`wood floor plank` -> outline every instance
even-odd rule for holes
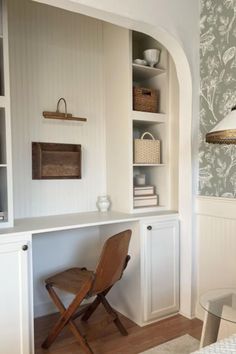
[[[202,325],[200,320],[196,319],[190,320],[180,315],[177,315],[144,327],[140,327],[125,317],[121,315],[119,316],[129,333],[129,336],[121,336],[115,326],[111,324],[98,333],[94,333],[89,342],[95,354],[137,354],[143,351],[183,335],[188,334],[200,340]],[[41,345],[51,327],[59,317],[58,313],[35,319],[35,354],[84,354],[76,340],[68,329],[64,330],[53,344],[48,350],[42,350]],[[82,332],[87,333],[92,328],[94,323],[99,322],[105,314],[103,309],[100,307],[86,324],[77,319],[76,323]]]

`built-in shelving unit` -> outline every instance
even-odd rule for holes
[[[143,212],[167,209],[169,208],[168,168],[167,150],[168,140],[168,81],[168,54],[164,47],[152,38],[144,34],[136,32],[132,32],[131,40],[132,76],[132,85],[149,89],[154,89],[158,91],[158,112],[154,113],[132,110],[131,114],[133,135],[133,139],[140,139],[141,135],[148,130],[156,139],[160,140],[161,152],[161,160],[159,164],[132,164],[133,176],[133,188],[135,188],[135,176],[141,174],[146,176],[146,185],[150,185],[154,186],[154,190],[158,197],[158,206],[147,206],[143,208],[133,208],[133,212]],[[134,59],[142,59],[144,50],[153,48],[160,49],[161,53],[160,62],[154,67],[134,64]]]
[[[11,158],[11,133],[10,110],[10,101],[9,78],[8,42],[8,32],[7,19],[6,0],[0,0],[0,215],[4,215],[4,219],[0,219],[0,227],[7,227],[13,225],[13,212],[12,189],[12,181]]]
[[[165,47],[156,40],[145,34],[134,31],[128,31],[116,26],[106,24],[104,27],[106,80],[106,121],[107,137],[106,141],[107,147],[106,151],[107,173],[107,192],[111,199],[114,210],[132,213],[143,213],[172,210],[178,210],[178,158],[179,154],[178,135],[178,81],[173,61]],[[140,139],[145,131],[150,132],[156,139],[160,140],[160,163],[154,164],[135,163],[134,156],[134,139]],[[158,110],[154,113],[134,110],[133,99],[134,85],[141,88],[154,89],[158,91]],[[146,175],[146,185],[154,186],[154,191],[158,196],[158,205],[146,207],[134,207],[134,191],[136,195],[142,192],[134,189],[138,174]],[[143,59],[143,50],[157,48],[161,50],[160,60],[156,67],[145,66],[134,63],[135,59]],[[153,195],[152,186],[149,193]],[[152,203],[154,204],[154,196]]]

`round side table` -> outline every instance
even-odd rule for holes
[[[200,347],[204,347],[228,336],[236,333],[236,288],[231,288],[227,289],[218,289],[210,290],[203,294],[200,298],[200,303],[206,312],[205,311],[205,315],[201,338]]]

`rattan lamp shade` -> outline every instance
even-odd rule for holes
[[[236,106],[234,106],[231,110],[231,112],[206,135],[206,142],[216,144],[236,144]]]

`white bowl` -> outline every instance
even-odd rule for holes
[[[147,65],[147,61],[142,59],[135,59],[134,62],[135,64],[142,65],[146,66]]]
[[[147,62],[149,66],[153,67],[159,62],[160,58],[160,56],[161,50],[157,49],[148,49],[143,52],[144,58]]]

